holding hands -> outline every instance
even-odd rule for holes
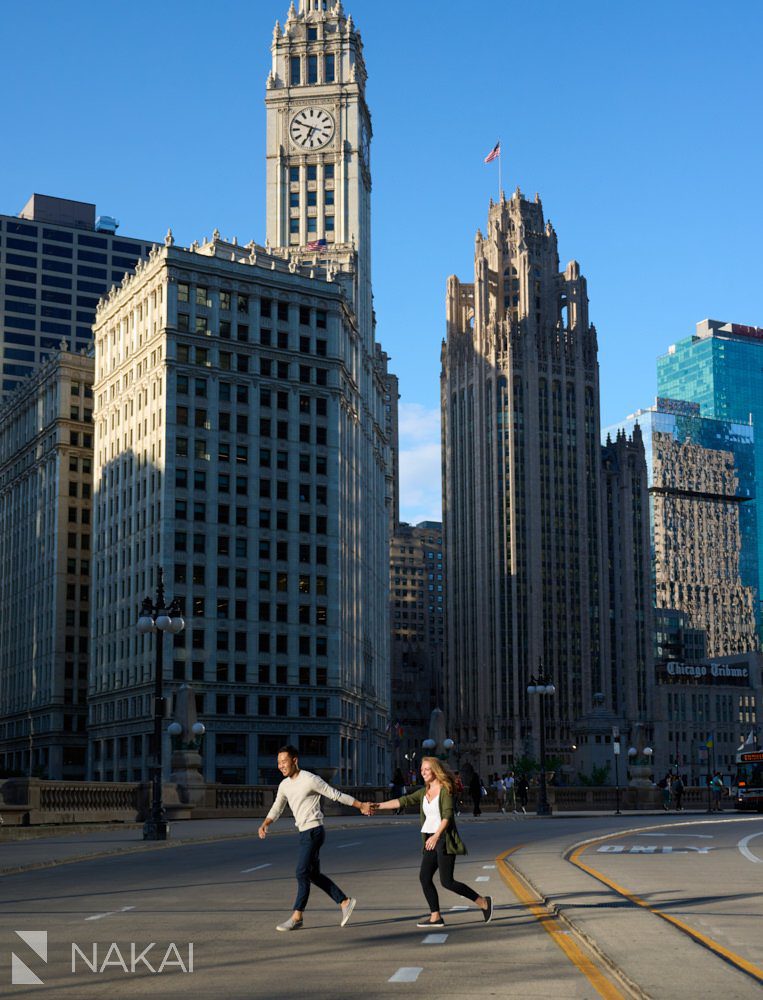
[[[361,803],[360,808],[361,813],[366,816],[371,816],[375,814],[376,808],[376,804],[370,801]]]

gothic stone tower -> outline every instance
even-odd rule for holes
[[[341,270],[352,275],[354,310],[368,350],[373,326],[370,267],[371,178],[370,161],[371,119],[365,96],[366,73],[361,38],[350,15],[345,14],[340,0],[300,0],[298,12],[292,3],[283,29],[276,22],[272,45],[273,65],[267,81],[267,239],[270,246],[288,248],[299,259],[319,240],[327,242],[320,259],[333,259]]]
[[[556,696],[546,699],[548,751],[563,754],[571,745],[573,721],[591,706],[593,693],[602,692],[611,701],[611,678],[602,665],[607,661],[602,576],[598,368],[596,332],[589,323],[586,282],[574,260],[560,273],[555,230],[544,219],[540,199],[530,202],[518,191],[490,207],[487,235],[476,234],[474,285],[465,285],[452,275],[447,284],[447,340],[443,343],[441,385],[445,542],[448,553],[447,676],[449,724],[464,751],[471,750],[483,771],[538,749],[538,707],[527,696],[528,679],[541,665],[556,685]]]

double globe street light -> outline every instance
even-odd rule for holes
[[[157,577],[157,592],[155,605],[148,595],[143,601],[136,629],[141,636],[157,632],[155,646],[156,650],[154,702],[154,728],[155,760],[152,779],[152,801],[150,818],[145,821],[143,831],[143,840],[167,840],[168,824],[164,815],[162,795],[163,750],[162,745],[162,722],[164,715],[163,678],[163,633],[177,634],[184,629],[185,623],[180,611],[180,606],[175,598],[166,605],[163,581],[163,570],[159,566]]]
[[[544,674],[541,665],[537,678],[531,675],[527,690],[528,695],[539,697],[540,739],[540,765],[539,794],[536,812],[538,816],[551,815],[551,809],[547,797],[546,773],[545,720],[545,698],[555,694],[555,686],[551,678]]]

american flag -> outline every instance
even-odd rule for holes
[[[313,241],[306,244],[306,249],[311,251],[314,250],[321,250],[327,246],[327,242],[324,238]]]
[[[483,163],[490,163],[495,159],[500,156],[501,149],[500,148],[500,139],[485,158]]]

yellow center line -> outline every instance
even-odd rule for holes
[[[524,906],[533,914],[558,947],[562,950],[567,957],[588,980],[599,995],[606,1000],[625,1000],[625,996],[590,958],[570,935],[561,928],[559,918],[551,913],[534,898],[506,861],[507,857],[522,847],[519,845],[504,852],[495,859],[499,874],[507,886]]]
[[[628,832],[608,835],[590,840],[569,852],[567,858],[572,864],[607,886],[632,903],[645,909],[668,922],[711,951],[741,970],[759,981],[763,982],[763,969],[705,935],[679,919],[658,909],[634,893],[620,885],[612,879],[580,860],[582,853],[597,843],[627,836]]]

